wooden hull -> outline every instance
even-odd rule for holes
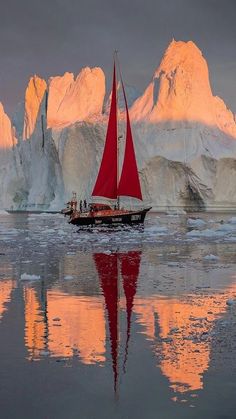
[[[139,224],[144,222],[146,214],[152,208],[151,207],[138,211],[120,211],[116,210],[112,211],[100,211],[96,214],[97,213],[91,214],[92,213],[82,214],[78,213],[71,216],[69,223],[80,226],[99,225],[109,225],[126,224],[130,225],[135,224]]]

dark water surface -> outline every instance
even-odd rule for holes
[[[236,218],[230,215],[195,214],[189,221],[190,215],[172,216],[150,214],[144,228],[89,229],[79,230],[69,225],[63,216],[42,214],[8,214],[0,213],[0,419],[55,419],[107,419],[197,418],[236,419]]]

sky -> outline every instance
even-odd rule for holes
[[[193,40],[201,50],[209,65],[210,79],[214,94],[222,97],[228,107],[236,114],[236,0],[84,0],[2,0],[0,11],[0,99],[9,115],[13,113],[18,103],[23,102],[25,89],[30,77],[35,74],[47,79],[51,76],[60,75],[67,71],[77,74],[83,66],[99,66],[106,72],[108,83],[111,72],[113,51],[118,48],[124,79],[127,84],[134,85],[141,93],[150,81],[154,72],[160,61],[165,50],[172,39],[186,41]]]

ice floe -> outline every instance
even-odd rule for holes
[[[203,220],[199,218],[190,218],[187,220],[187,224],[190,226],[196,227],[200,227],[206,224],[207,223]]]
[[[37,275],[24,273],[22,275],[21,273],[20,280],[25,281],[31,281],[38,280],[40,279],[40,275]]]
[[[220,258],[218,256],[211,254],[204,256],[204,260],[211,261],[216,261]]]

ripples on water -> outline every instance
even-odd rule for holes
[[[201,220],[180,216],[159,216],[151,214],[144,227],[78,229],[67,224],[67,220],[59,215],[13,214],[0,216],[0,316],[2,389],[0,393],[5,417],[22,417],[28,407],[30,417],[78,417],[79,410],[83,418],[102,418],[111,417],[144,418],[168,417],[190,418],[202,415],[217,418],[216,411],[234,419],[236,380],[235,376],[236,332],[236,275],[235,270],[236,220],[230,216],[201,214]],[[63,401],[67,403],[67,411],[60,408]],[[40,411],[33,410],[41,399]]]

